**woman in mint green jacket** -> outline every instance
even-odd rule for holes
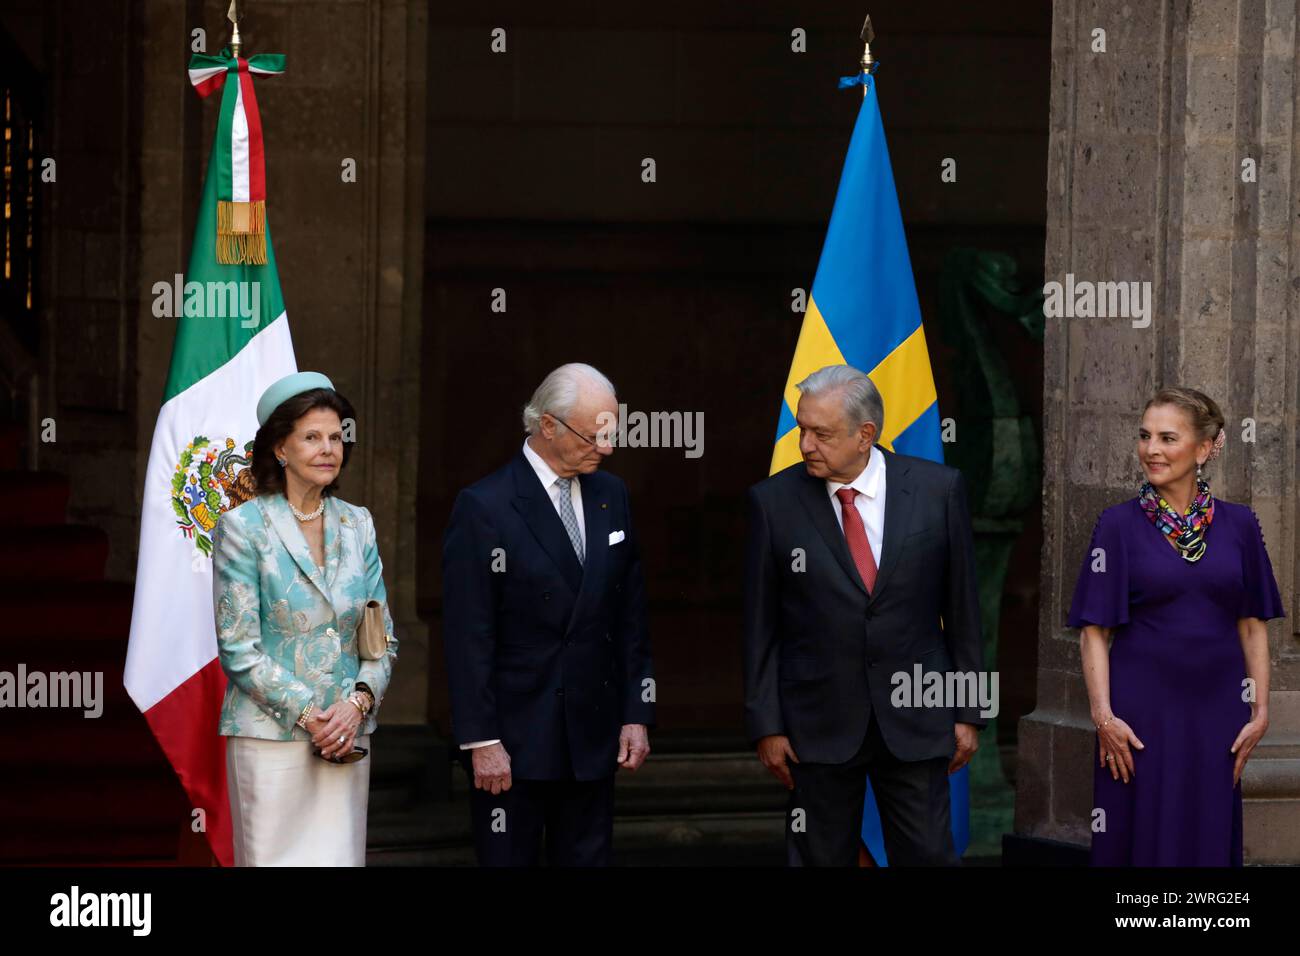
[[[372,517],[366,508],[344,502],[333,493],[352,448],[343,439],[343,422],[356,420],[351,406],[321,373],[300,372],[275,382],[259,400],[251,466],[256,495],[222,514],[213,533],[214,601],[219,660],[228,680],[218,731],[227,738],[227,784],[231,805],[236,865],[364,865],[370,759],[365,758],[397,653]],[[360,659],[357,632],[368,600],[381,603],[388,650],[377,660]]]

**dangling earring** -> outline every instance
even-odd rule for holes
[[[283,468],[287,465],[287,459],[277,457],[277,461],[279,465]],[[1198,477],[1199,475],[1199,466],[1198,468]]]
[[[1202,479],[1202,465],[1198,461],[1197,469],[1196,473],[1198,481]]]

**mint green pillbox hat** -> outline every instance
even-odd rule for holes
[[[303,392],[319,388],[334,390],[332,383],[324,374],[312,371],[304,371],[291,374],[280,379],[267,388],[257,403],[256,412],[259,425],[263,425],[279,405],[290,398]]]

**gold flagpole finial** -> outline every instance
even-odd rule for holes
[[[232,0],[227,14],[227,18],[232,24],[232,34],[230,44],[230,48],[234,57],[239,57],[242,49],[242,40],[239,30],[238,23],[242,16],[239,0]]]
[[[863,73],[871,74],[877,61],[872,55],[870,46],[875,37],[869,14],[865,20],[860,36],[864,44],[864,51],[860,62]]]

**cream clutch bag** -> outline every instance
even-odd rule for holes
[[[358,653],[362,660],[380,660],[387,651],[387,640],[382,603],[372,599],[366,604],[358,630]]]

